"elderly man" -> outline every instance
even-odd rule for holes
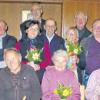
[[[48,19],[48,21],[47,19],[44,27],[46,31],[44,38],[45,36],[45,40],[44,41],[48,43],[50,49],[51,57],[55,51],[61,49],[65,50],[66,49],[65,46],[65,42],[63,38],[59,36],[55,33],[56,31],[57,26],[55,21],[52,19]]]
[[[20,25],[20,27],[22,34],[22,36],[23,40],[26,36],[27,35],[25,31],[25,27],[27,24],[29,22],[33,20],[38,21],[39,22],[40,32],[41,34],[44,30],[44,28],[45,20],[43,19],[42,18],[43,11],[41,5],[38,3],[34,3],[31,9],[31,13],[33,18],[24,22]]]
[[[83,40],[81,44],[83,48],[85,53],[86,63],[86,76],[89,75],[95,70],[99,69],[100,68],[99,64],[100,66],[100,19],[98,19],[93,22],[92,32],[92,36],[90,36],[87,38]]]
[[[79,35],[79,44],[81,41],[82,40],[90,35],[91,33],[86,27],[87,19],[87,15],[82,12],[78,12],[75,16],[75,20],[76,28],[78,29]]]
[[[20,53],[19,53],[14,49],[7,49],[6,51],[5,49],[4,55],[4,59],[6,63],[7,67],[3,69],[1,69],[0,74],[0,100],[40,100],[41,96],[41,90],[38,78],[37,78],[36,74],[32,68],[31,70],[31,67],[27,65],[23,65],[19,64],[21,63],[21,57]]]
[[[14,47],[17,40],[16,39],[16,38],[7,34],[8,27],[6,22],[4,20],[0,20],[0,68],[4,68],[5,66],[5,64],[3,60],[5,59],[3,59],[4,49],[5,49],[9,48]]]
[[[82,12],[77,12],[75,16],[75,24],[78,31],[79,37],[78,43],[79,42],[80,44],[82,40],[88,37],[91,33],[87,28],[86,26],[87,20],[88,18],[86,14]],[[82,84],[83,77],[84,71],[86,64],[84,61],[85,61],[84,53],[83,51],[79,57],[80,60],[78,64],[78,70],[80,83]]]

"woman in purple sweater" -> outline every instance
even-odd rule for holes
[[[67,52],[63,50],[59,50],[55,52],[52,58],[52,60],[54,64],[54,66],[51,66],[47,67],[46,71],[43,77],[42,84],[42,94],[43,92],[42,100],[60,100],[60,97],[58,95],[54,94],[54,91],[57,87],[59,83],[62,83],[64,85],[72,88],[72,93],[70,97],[66,98],[66,100],[80,100],[80,93],[79,84],[77,79],[73,72],[67,69],[66,68],[67,61],[68,57],[66,53]]]

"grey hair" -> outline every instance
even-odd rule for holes
[[[9,49],[5,49],[4,52],[4,60],[5,58],[7,53],[9,52],[13,52],[17,55],[19,56],[21,62],[22,58],[22,57],[20,53],[21,52],[19,52],[14,48],[7,48]]]
[[[88,17],[86,13],[81,12],[83,11],[78,11],[80,12],[75,13],[75,20],[79,15],[83,15],[86,20],[87,20]]]
[[[55,52],[54,53],[52,59],[53,63],[57,57],[62,57],[66,58],[67,61],[68,57],[68,56],[66,51],[61,49],[59,50],[58,50]]]

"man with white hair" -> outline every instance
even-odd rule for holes
[[[75,16],[75,20],[76,28],[78,29],[79,35],[79,44],[81,41],[82,40],[90,35],[92,33],[87,29],[86,25],[87,21],[87,15],[86,14],[82,12],[78,12]]]
[[[77,12],[75,16],[75,22],[77,30],[78,30],[79,38],[78,42],[81,43],[81,41],[88,37],[91,33],[87,28],[86,26],[88,18],[87,14],[86,14],[82,12]],[[83,77],[82,79],[84,72],[84,70],[86,65],[85,61],[84,52],[82,52],[79,58],[80,60],[80,62],[78,64],[79,68],[78,66],[78,73],[80,73],[79,78],[81,81],[81,85],[82,83]]]

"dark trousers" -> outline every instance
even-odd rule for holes
[[[81,85],[83,85],[84,75],[84,70],[83,70],[79,68],[77,68],[78,78],[79,81]]]

